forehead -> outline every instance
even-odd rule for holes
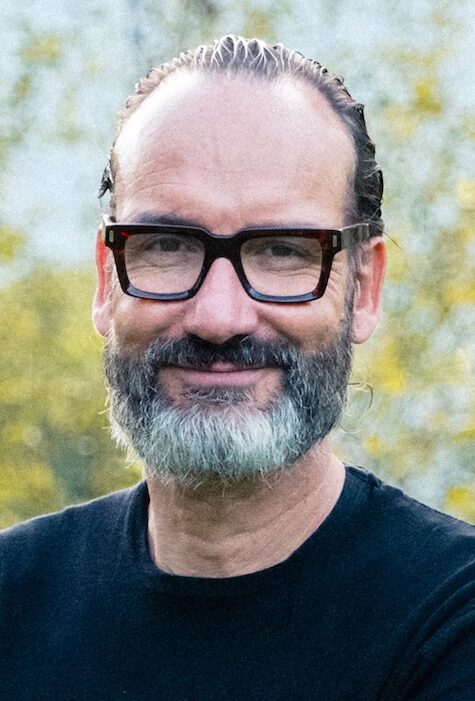
[[[305,202],[312,203],[317,212],[321,210],[319,225],[336,226],[344,223],[334,221],[336,210],[343,211],[354,164],[354,150],[352,140],[340,118],[317,91],[305,84],[286,77],[272,83],[255,77],[206,75],[193,71],[185,71],[170,76],[146,99],[124,125],[115,147],[117,218],[132,218],[145,209],[163,209],[172,195],[169,207],[177,208],[177,190],[183,207],[199,198],[208,213],[217,201],[223,220],[229,221],[228,213],[234,214],[242,227],[265,222],[284,199],[291,210],[293,201],[300,213]],[[214,222],[198,222],[213,227]]]

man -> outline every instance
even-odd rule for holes
[[[101,190],[111,190],[111,202],[97,241],[98,286],[94,306],[94,326],[106,337],[105,362],[114,435],[143,463],[146,481],[138,487],[16,527],[2,536],[0,688],[5,699],[280,699],[458,701],[474,698],[474,532],[471,527],[422,506],[361,469],[346,466],[331,452],[329,436],[342,411],[351,363],[351,344],[365,342],[377,325],[385,263],[381,216],[382,178],[359,106],[339,81],[319,65],[281,47],[229,36],[152,71],[126,105]]]

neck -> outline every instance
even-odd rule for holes
[[[340,495],[344,481],[344,465],[322,444],[290,469],[265,479],[246,480],[232,485],[205,483],[196,488],[184,488],[175,484],[165,484],[154,478],[147,480],[150,497],[148,531],[150,552],[154,561],[162,570],[179,575],[221,578],[241,575],[265,569],[285,560],[319,527],[334,507]]]

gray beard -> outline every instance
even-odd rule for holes
[[[339,421],[345,404],[352,357],[350,304],[338,336],[320,350],[309,356],[290,343],[260,341],[252,338],[234,339],[223,345],[214,345],[192,336],[176,340],[155,340],[140,357],[130,358],[122,353],[112,338],[107,339],[104,356],[106,376],[109,384],[110,417],[113,436],[119,445],[127,449],[131,460],[139,460],[143,463],[146,477],[157,477],[163,482],[174,482],[183,486],[196,486],[209,481],[227,484],[251,478],[264,478],[290,467],[324,439]],[[280,368],[282,374],[281,391],[271,397],[264,409],[256,407],[253,390],[233,387],[188,387],[177,402],[166,395],[160,381],[160,367],[174,365],[204,369],[217,361],[232,362],[244,367],[262,366]]]

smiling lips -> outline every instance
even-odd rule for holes
[[[214,386],[247,385],[254,383],[262,375],[263,371],[271,369],[264,367],[244,367],[231,363],[221,362],[217,362],[204,369],[190,368],[178,366],[174,367],[184,379],[187,384]]]

